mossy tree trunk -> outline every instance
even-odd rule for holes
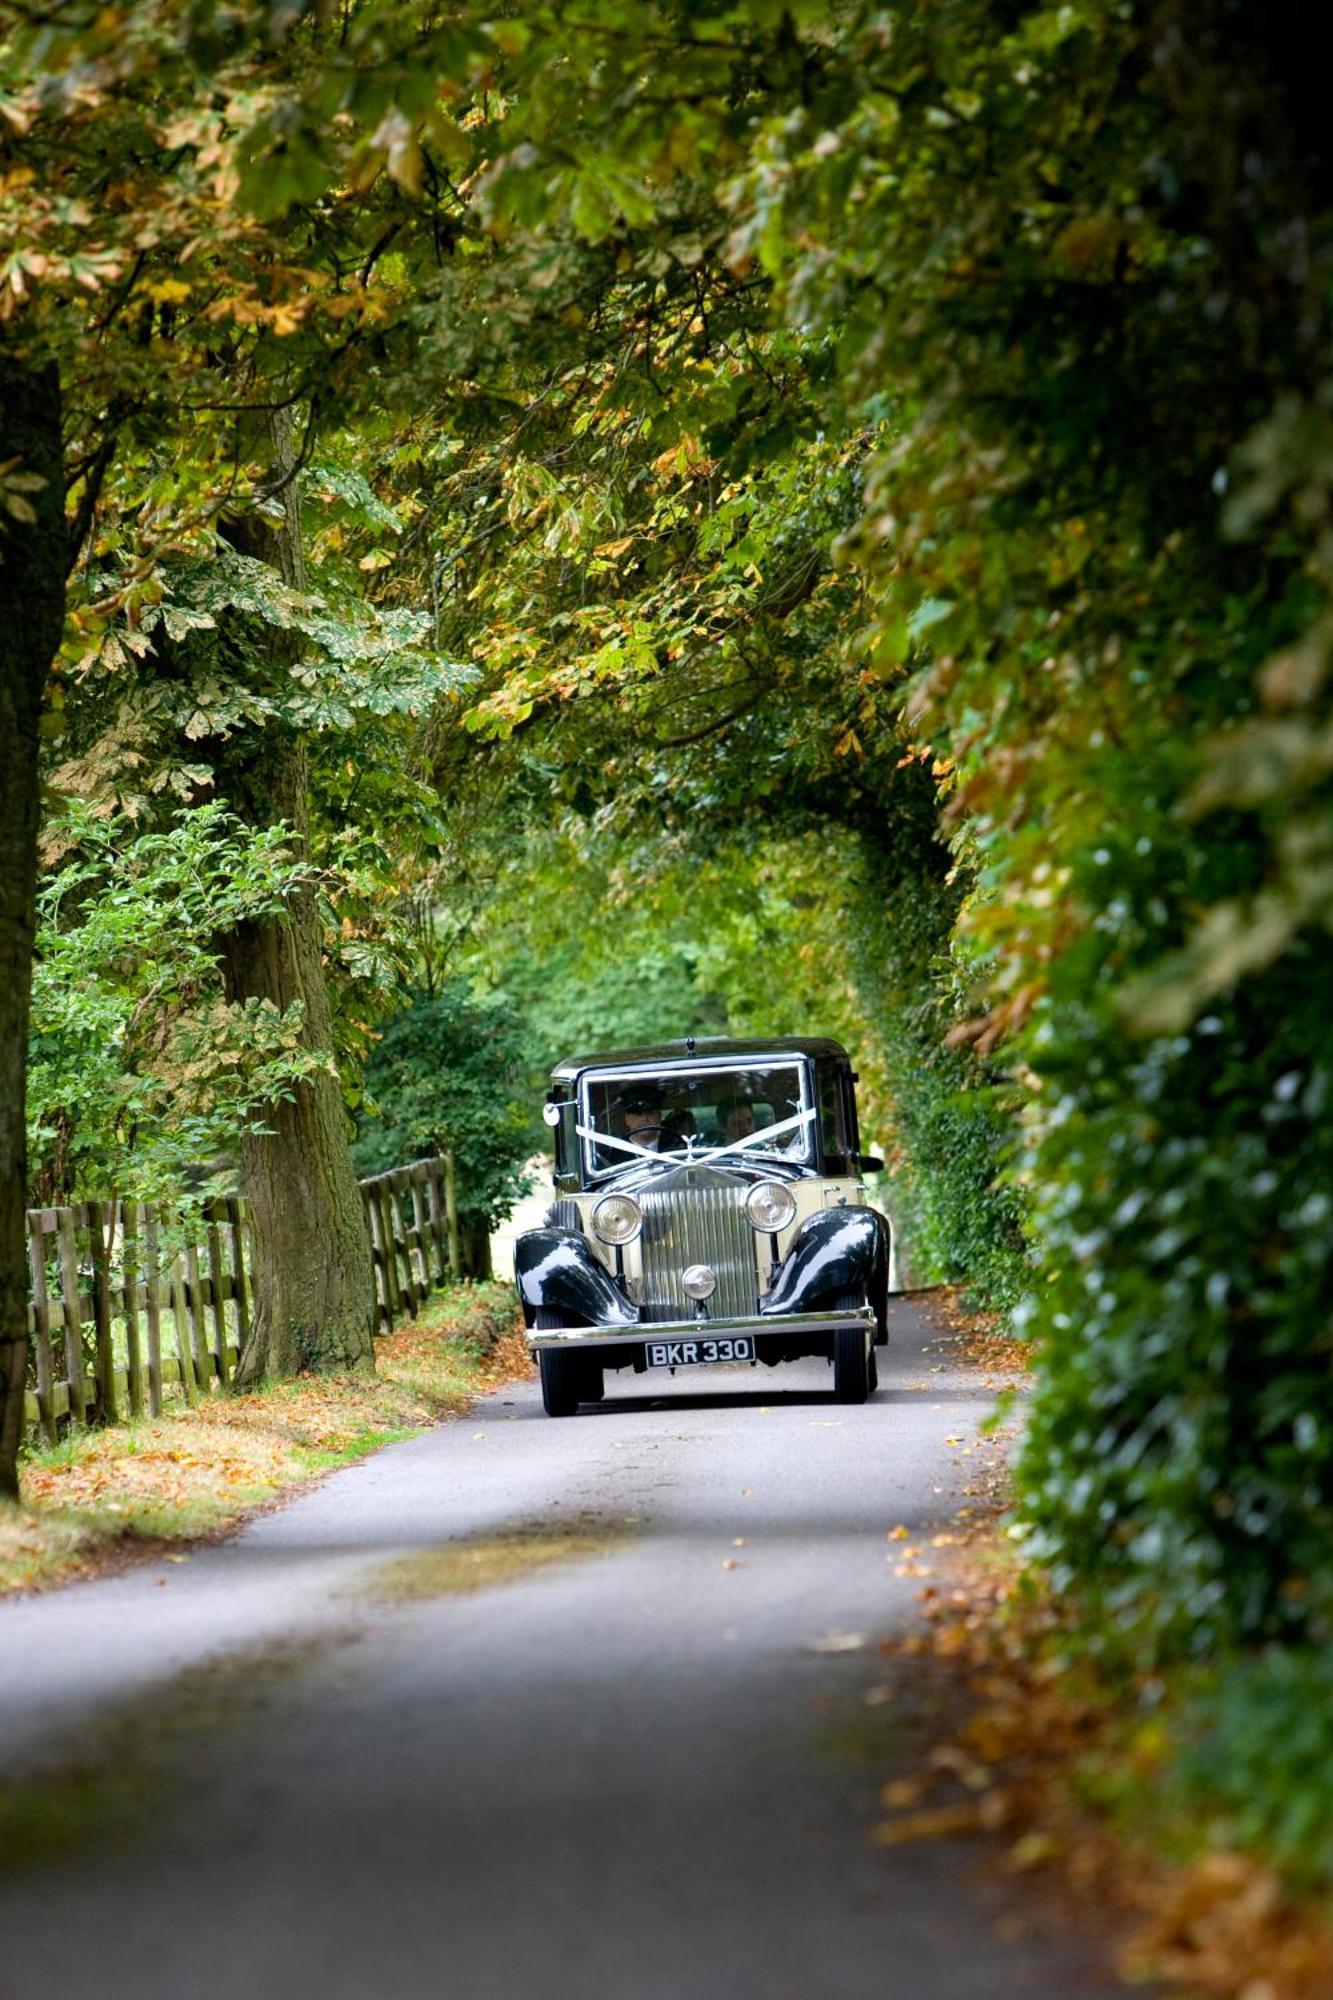
[[[26,1235],[26,1065],[35,923],[36,857],[40,803],[39,732],[42,702],[50,665],[61,640],[68,566],[68,538],[65,523],[60,383],[55,368],[37,364],[0,346],[0,464],[5,464],[10,500],[0,503],[0,1498],[18,1496],[17,1457],[22,1428],[27,1356],[28,1293]]]
[[[486,1218],[465,1214],[460,1218],[461,1260],[462,1276],[474,1280],[489,1280],[494,1276],[490,1245],[490,1234]]]
[[[252,1327],[236,1373],[241,1384],[307,1369],[342,1370],[373,1367],[374,1285],[370,1243],[350,1151],[348,1124],[333,1063],[334,1037],[324,967],[322,927],[313,886],[292,894],[281,917],[239,925],[221,937],[225,984],[232,1000],[260,999],[282,1009],[301,1003],[305,1047],[327,1059],[327,1068],[298,1083],[290,1100],[273,1106],[265,1120],[270,1131],[241,1142],[241,1186],[252,1207],[256,1235]],[[308,835],[308,762],[305,742],[297,729],[273,724],[266,732],[242,731],[221,746],[215,759],[219,789],[231,807],[257,829],[285,821],[303,852]],[[270,429],[275,482],[285,505],[280,523],[254,512],[228,524],[227,537],[240,552],[274,564],[295,588],[304,584],[300,523],[286,426],[279,422]],[[268,636],[278,676],[297,658],[297,646],[285,634]]]
[[[373,1365],[373,1276],[370,1245],[353,1165],[339,1080],[332,1069],[333,1032],[323,964],[321,923],[313,889],[303,888],[290,898],[283,916],[234,927],[222,939],[227,990],[232,1000],[262,999],[281,1009],[301,1003],[305,1047],[329,1060],[330,1067],[298,1082],[291,1097],[266,1113],[267,1132],[241,1141],[241,1186],[252,1207],[256,1235],[251,1334],[238,1364],[237,1379],[243,1383],[311,1368],[335,1371]],[[293,732],[282,731],[236,769],[237,758],[219,775],[230,803],[258,825],[287,821],[302,846],[306,831],[306,758],[304,746]]]

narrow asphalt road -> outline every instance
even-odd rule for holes
[[[1122,1989],[1073,1931],[1012,1921],[1023,1888],[988,1876],[969,1842],[877,1849],[869,1841],[878,1787],[908,1728],[884,1699],[873,1638],[909,1627],[919,1582],[894,1576],[893,1525],[923,1536],[951,1514],[986,1447],[966,1455],[991,1397],[921,1310],[900,1300],[879,1396],[861,1410],[834,1405],[823,1365],[729,1371],[615,1380],[600,1410],[551,1423],[528,1384],[493,1393],[470,1415],[345,1471],[220,1547],[0,1609],[0,1779],[11,1786],[0,1829],[0,1995],[6,2000],[173,2000],[449,1996],[449,2000],[860,2000],[1109,2000]]]

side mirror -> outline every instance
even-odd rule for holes
[[[543,1122],[552,1131],[555,1159],[554,1163],[557,1176],[575,1171],[577,1159],[577,1136],[574,1130],[578,1109],[572,1099],[548,1099],[543,1107]]]
[[[858,1158],[858,1166],[860,1174],[872,1174],[884,1171],[886,1162],[876,1157],[863,1155]]]

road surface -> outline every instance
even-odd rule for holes
[[[497,1391],[467,1416],[344,1471],[222,1546],[0,1608],[0,1770],[12,1787],[0,1820],[0,1995],[5,2000],[296,2000],[528,2000],[1109,2000],[1120,1991],[1091,1944],[1040,1921],[1013,1935],[1031,1890],[990,1877],[970,1842],[878,1849],[867,1839],[886,1769],[921,1745],[921,1720],[887,1700],[874,1638],[909,1627],[920,1583],[894,1576],[897,1523],[922,1536],[958,1506],[971,1458],[946,1439],[975,1439],[990,1396],[911,1301],[902,1300],[879,1396],[860,1410],[834,1405],[823,1364],[649,1378],[615,1378],[599,1411],[552,1423],[528,1384]]]

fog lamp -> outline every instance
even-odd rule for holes
[[[697,1302],[704,1302],[713,1295],[717,1286],[717,1275],[709,1266],[698,1264],[686,1268],[682,1275],[681,1284],[686,1296]]]
[[[642,1225],[642,1212],[632,1197],[624,1194],[609,1194],[598,1201],[592,1211],[592,1225],[595,1235],[604,1243],[617,1246],[629,1243],[638,1235]]]
[[[761,1181],[751,1188],[745,1202],[746,1215],[752,1227],[757,1231],[774,1234],[788,1227],[796,1216],[796,1201],[789,1188],[780,1182]]]

